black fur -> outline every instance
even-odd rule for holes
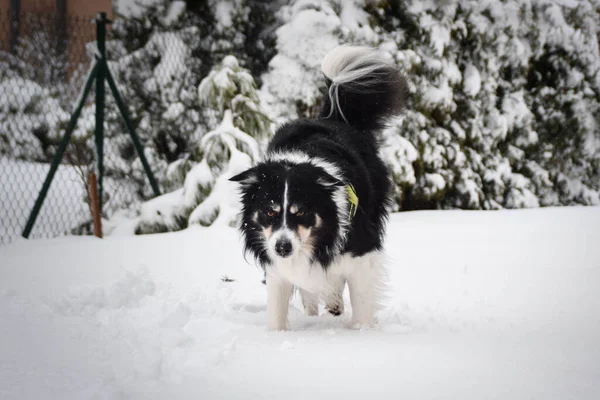
[[[362,131],[374,133],[384,128],[387,119],[397,115],[405,108],[408,95],[408,87],[404,75],[393,65],[384,64],[378,66],[373,73],[361,81],[356,81],[351,84],[338,86],[338,102],[344,115],[340,115],[340,110],[334,107],[331,116],[331,99],[325,95],[320,115],[321,118],[329,118],[346,121],[352,126]],[[325,78],[329,90],[332,82],[329,78]]]
[[[231,179],[239,181],[246,179],[257,179],[257,182],[243,186],[242,202],[243,206],[242,215],[242,231],[245,237],[245,246],[247,251],[254,255],[263,266],[271,263],[265,247],[262,233],[263,227],[271,226],[275,230],[281,227],[282,216],[268,217],[268,211],[272,204],[281,204],[285,181],[287,180],[290,199],[296,204],[300,204],[306,213],[301,217],[288,216],[287,225],[294,229],[300,224],[307,227],[312,227],[316,225],[316,213],[323,219],[322,228],[317,230],[319,246],[315,246],[314,260],[328,266],[332,259],[332,249],[336,238],[335,234],[338,224],[335,205],[330,194],[334,186],[324,187],[316,182],[319,178],[333,181],[332,177],[319,168],[306,164],[290,166],[284,163],[265,162]],[[257,212],[257,220],[253,219]]]
[[[338,95],[340,110],[331,111],[330,97],[326,95],[320,119],[314,120],[298,120],[285,124],[279,128],[268,146],[266,159],[255,167],[230,179],[241,183],[243,209],[241,231],[245,238],[246,251],[252,253],[263,267],[271,263],[263,233],[265,227],[278,228],[282,222],[282,215],[269,216],[271,204],[281,204],[286,180],[288,185],[288,196],[291,203],[298,204],[304,211],[302,218],[287,213],[287,224],[292,230],[299,225],[311,228],[314,244],[311,260],[326,269],[339,254],[350,253],[357,256],[382,248],[390,198],[391,184],[387,169],[378,152],[378,133],[387,118],[399,113],[405,102],[406,84],[400,72],[393,65],[386,65],[375,70],[375,76],[362,76],[363,81],[338,86]],[[359,199],[359,205],[355,216],[350,219],[345,240],[339,237],[341,222],[333,194],[349,184],[353,185]],[[298,163],[286,161],[269,161],[269,155],[283,152],[300,152],[308,155],[310,159],[320,159],[334,165],[341,174],[333,177],[315,163]],[[320,226],[315,215],[322,219]],[[350,218],[345,213],[343,218]]]

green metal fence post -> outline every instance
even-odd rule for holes
[[[106,31],[106,25],[109,21],[106,17],[106,13],[102,12],[97,14],[96,19],[96,35],[98,55],[100,58],[96,80],[95,119],[95,141],[97,157],[97,171],[98,193],[98,200],[100,213],[102,213],[103,193],[104,155],[104,120],[105,98],[105,76],[107,68],[105,47]]]
[[[28,238],[32,230],[56,172],[66,150],[75,127],[93,83],[96,77],[99,66],[99,62],[95,61],[89,73],[83,90],[79,98],[77,106],[70,119],[64,136],[56,152],[48,173],[24,229],[22,236]]]
[[[155,196],[160,196],[160,191],[157,182],[152,172],[143,150],[143,147],[128,116],[127,109],[120,95],[117,87],[110,70],[106,67],[106,78],[118,108],[127,128],[127,129],[131,136],[136,150],[140,158],[145,171],[147,175]]]

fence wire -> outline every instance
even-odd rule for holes
[[[0,245],[11,242],[20,236],[49,170],[52,159],[65,131],[94,54],[96,29],[93,15],[87,18],[44,14],[21,13],[17,20],[7,12],[2,12],[0,19]],[[91,215],[88,199],[88,172],[94,169],[96,161],[94,139],[94,90],[88,98],[68,148],[45,200],[30,237],[45,238],[68,234],[92,234]],[[103,216],[108,217],[116,211],[139,201],[141,197],[134,183],[126,176],[111,176],[109,170],[104,179],[104,193]],[[105,164],[110,165],[123,161],[109,151],[105,157]]]

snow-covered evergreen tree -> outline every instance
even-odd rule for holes
[[[228,54],[234,55],[243,66],[260,75],[272,53],[267,45],[270,34],[262,34],[274,18],[269,3],[242,1],[216,1],[194,2],[153,0],[136,2],[117,2],[115,9],[118,17],[113,26],[111,39],[106,45],[111,68],[126,102],[136,130],[144,145],[146,155],[163,191],[171,191],[183,186],[186,174],[195,162],[199,162],[198,141],[215,126],[200,109],[197,88],[201,80]],[[115,106],[108,95],[110,111],[107,115],[107,173],[117,179],[132,180],[143,199],[152,197],[152,192],[145,173]],[[243,107],[242,102],[235,107]]]
[[[399,205],[403,209],[434,208],[514,208],[564,204],[599,204],[599,122],[600,66],[597,35],[600,26],[594,16],[597,2],[589,1],[562,5],[541,0],[498,3],[482,3],[474,1],[450,1],[440,4],[412,1],[403,1],[370,10],[380,26],[381,45],[405,68],[414,85],[414,104],[396,131],[409,140],[418,151],[419,157],[412,162],[417,183],[412,187],[406,186]],[[390,159],[390,164],[396,164],[398,160]]]
[[[267,72],[261,76],[260,98],[273,121],[281,123],[293,118],[316,116],[324,84],[319,65],[325,53],[342,42],[377,46],[404,68],[412,86],[411,105],[405,115],[383,134],[383,151],[396,183],[396,209],[458,208],[489,209],[574,204],[595,204],[599,203],[599,88],[598,23],[594,18],[597,0],[558,4],[546,0],[487,3],[454,0],[442,2],[400,1],[377,1],[297,0],[282,4],[276,15],[275,54],[269,61]],[[211,1],[203,5],[213,18],[202,26],[214,26],[213,38],[227,36],[231,41],[216,39],[209,54],[219,54],[219,46],[236,54],[243,46],[243,29],[236,29],[248,17],[247,2],[231,0],[220,5]],[[216,117],[201,113],[199,125],[207,132],[215,128]],[[220,141],[217,147],[223,153],[227,142]],[[177,161],[175,165],[190,167],[190,162]],[[241,51],[246,60],[253,57],[247,52]],[[204,137],[196,131],[194,138]],[[172,166],[168,171],[180,171]]]
[[[186,174],[183,187],[172,192],[151,200],[142,205],[142,214],[136,232],[143,233],[182,229],[190,224],[210,225],[214,223],[229,225],[233,223],[239,210],[235,187],[228,179],[248,168],[259,159],[260,151],[259,140],[271,135],[271,124],[269,119],[261,109],[254,81],[249,71],[241,67],[235,56],[226,56],[223,60],[200,84],[198,88],[199,107],[203,107],[203,114],[211,130],[205,134],[202,127],[195,132],[197,145],[191,153],[189,159],[184,161],[193,166]],[[195,159],[201,160],[198,164],[193,165]]]
[[[323,90],[325,89],[323,77],[320,69],[321,61],[330,50],[342,43],[348,42],[372,45],[376,44],[377,37],[369,25],[368,15],[362,7],[362,1],[354,0],[342,1],[316,0],[297,0],[281,7],[277,15],[282,24],[276,31],[276,55],[269,61],[269,71],[262,76],[261,97],[270,113],[278,123],[299,117],[313,117],[318,114]]]
[[[29,36],[19,37],[14,53],[0,52],[0,155],[23,160],[42,162],[50,162],[65,132],[74,105],[73,99],[77,97],[83,80],[83,66],[69,65],[67,53],[58,51],[57,38],[51,34],[50,24],[55,21],[51,18],[45,19],[26,18],[26,22],[37,29]],[[90,129],[89,110],[85,110],[72,137],[71,145],[67,151],[67,155],[76,147],[79,154],[87,154],[86,162],[90,160],[91,149],[87,142],[88,133]],[[71,72],[67,74],[69,67]]]
[[[341,43],[377,46],[403,68],[410,82],[412,95],[406,115],[384,132],[382,152],[393,174],[397,210],[440,208],[490,209],[600,203],[600,100],[599,1],[510,0],[505,2],[388,0],[294,0],[270,2],[243,0],[209,0],[199,1],[140,0],[115,2],[116,17],[106,45],[111,67],[161,189],[169,194],[145,205],[139,232],[178,229],[192,222],[206,224],[229,220],[219,182],[231,169],[254,162],[272,132],[271,120],[278,124],[297,117],[316,117],[324,86],[319,64],[329,50]],[[26,75],[27,68],[1,68],[0,86],[10,84],[32,90],[17,92],[19,102],[0,101],[0,152],[22,158],[48,161],[65,126],[70,106],[52,84],[60,73],[64,59],[57,57],[37,80]],[[136,192],[141,200],[153,196],[144,170],[109,94],[106,127],[107,176]],[[85,107],[75,140],[88,150],[93,149],[93,107]],[[22,48],[42,58],[44,37],[40,36],[37,47]],[[10,133],[16,129],[29,133],[23,141]],[[243,87],[253,76],[260,89]],[[149,215],[146,210],[161,211],[161,216]]]
[[[322,88],[319,66],[322,55],[340,42],[377,45],[404,68],[412,86],[412,103],[404,118],[384,133],[383,153],[392,171],[396,185],[397,209],[458,208],[489,209],[599,203],[599,94],[600,58],[598,48],[597,0],[559,4],[548,0],[496,2],[460,1],[454,0],[442,2],[404,1],[343,2],[299,0],[283,7],[279,14],[284,23],[277,31],[277,55],[271,60],[269,72],[264,75],[261,94],[279,123],[300,116],[315,116]]]

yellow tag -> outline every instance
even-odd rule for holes
[[[357,210],[359,202],[359,199],[354,188],[352,184],[347,184],[346,186],[346,190],[348,195],[348,199],[350,203],[350,208],[349,217],[352,218],[356,215]]]

